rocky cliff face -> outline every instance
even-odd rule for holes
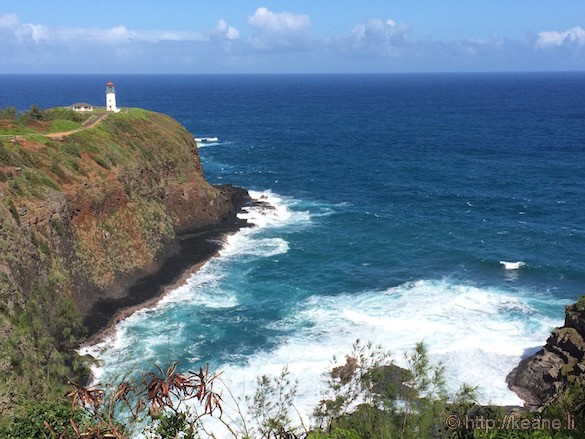
[[[120,298],[136,279],[157,269],[167,256],[177,250],[178,235],[221,227],[235,220],[236,211],[247,197],[245,191],[225,186],[215,188],[205,180],[193,136],[172,119],[164,115],[136,109],[125,113],[113,114],[97,126],[57,140],[37,135],[16,139],[0,138],[0,374],[5,379],[28,374],[20,358],[36,358],[42,334],[51,335],[47,364],[53,361],[52,347],[58,351],[68,348],[61,342],[73,332],[67,322],[83,316],[96,302],[105,298]],[[0,414],[2,397],[8,390],[0,388]]]
[[[585,295],[579,302],[566,308],[565,326],[553,330],[544,347],[534,355],[523,360],[507,377],[507,382],[510,388],[526,401],[526,405],[531,408],[537,408],[545,406],[565,392],[572,383],[578,383],[585,384]]]

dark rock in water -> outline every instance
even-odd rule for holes
[[[534,409],[544,406],[567,389],[570,384],[579,380],[585,380],[585,295],[579,302],[566,308],[565,326],[553,330],[544,347],[535,354],[525,359],[507,376],[506,380],[511,390],[517,393],[525,401],[528,408]]]

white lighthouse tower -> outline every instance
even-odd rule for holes
[[[106,85],[106,109],[107,111],[118,112],[119,110],[116,105],[116,100],[114,84],[113,82],[109,81]]]

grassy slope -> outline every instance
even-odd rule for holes
[[[38,135],[28,135],[21,141],[0,139],[0,332],[0,415],[10,417],[31,402],[56,398],[63,394],[66,377],[82,373],[72,348],[84,336],[79,317],[100,292],[107,292],[119,277],[129,276],[150,264],[164,248],[175,239],[177,230],[214,222],[224,209],[221,194],[204,180],[192,136],[175,121],[164,115],[134,109],[124,113],[112,114],[98,126],[70,135],[61,142]],[[203,213],[189,206],[198,202],[205,208]]]

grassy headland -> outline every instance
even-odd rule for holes
[[[45,111],[34,107],[19,115],[10,109],[0,111],[0,282],[0,420],[6,421],[25,411],[30,404],[62,399],[67,378],[79,379],[84,372],[83,363],[73,350],[87,333],[81,321],[98,301],[124,297],[135,280],[158,269],[168,256],[179,249],[177,236],[183,233],[216,228],[232,220],[237,209],[235,200],[243,194],[228,187],[214,187],[205,180],[193,136],[170,117],[139,109],[133,109],[110,115],[95,126],[57,138],[46,137],[50,133],[79,130],[92,116],[60,108]]]

